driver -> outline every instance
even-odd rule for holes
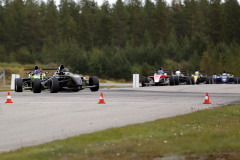
[[[69,69],[68,68],[64,68],[63,67],[62,72],[64,75],[68,75],[69,73]]]
[[[64,68],[63,70],[62,68],[62,72],[69,72],[69,69],[68,68]]]
[[[177,69],[176,74],[178,77],[179,75],[180,77],[181,73],[179,69]]]
[[[157,73],[162,75],[163,73],[163,71],[161,67],[160,67],[158,71],[159,72]]]
[[[40,70],[39,70],[38,66],[35,66],[35,69],[34,74],[40,74]]]
[[[197,68],[195,71],[195,76],[199,76],[199,72]]]

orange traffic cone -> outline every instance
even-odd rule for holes
[[[209,100],[208,92],[207,94],[206,92],[205,100],[203,104],[211,104]]]
[[[4,103],[13,103],[11,99],[10,92],[8,92],[7,101]]]
[[[106,104],[104,101],[103,94],[101,92],[100,97],[98,104]]]

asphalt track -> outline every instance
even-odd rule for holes
[[[7,96],[7,92],[0,92],[0,152],[12,150],[27,146],[31,146],[86,133],[89,133],[113,127],[118,127],[126,125],[145,122],[167,117],[189,113],[198,110],[222,106],[230,104],[240,104],[240,85],[202,85],[188,86],[185,85],[181,86],[167,86],[131,88],[104,88],[97,92],[92,92],[85,90],[78,92],[63,92],[55,94],[51,94],[47,91],[37,94],[27,91],[20,93],[11,92],[13,104],[5,104]],[[210,97],[211,105],[203,105],[206,92],[208,92]],[[102,91],[106,104],[97,104]]]

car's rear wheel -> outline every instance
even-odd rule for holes
[[[186,84],[189,85],[193,84],[192,83],[192,80],[191,76],[187,76]]]
[[[214,78],[210,77],[210,84],[213,84],[213,79]]]
[[[175,85],[174,80],[174,76],[170,76],[169,80],[170,84],[170,86],[174,86]]]
[[[59,89],[59,82],[57,78],[52,78],[49,82],[49,87],[50,93],[58,93]]]
[[[175,85],[179,85],[179,80],[180,82],[179,77],[180,76],[174,76],[174,81]]]
[[[210,84],[210,78],[208,77],[206,77],[206,84]]]
[[[196,84],[195,80],[193,76],[191,76],[191,80],[193,86],[194,85]]]
[[[23,79],[19,78],[16,78],[15,81],[15,92],[22,92],[23,91],[22,87],[23,83]]]
[[[143,76],[145,77],[142,77],[142,87],[145,87],[147,85],[145,84],[149,82],[148,81],[147,77]]]
[[[212,78],[212,84],[216,84],[216,78]]]
[[[238,77],[234,77],[234,84],[239,84],[240,82],[239,83],[240,78]]]
[[[42,86],[41,85],[41,80],[39,79],[34,79],[32,85],[32,89],[33,93],[41,93]]]
[[[89,86],[96,86],[92,88],[89,89],[93,92],[100,90],[99,89],[99,81],[97,76],[91,76],[89,79]]]

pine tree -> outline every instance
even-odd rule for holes
[[[54,2],[54,0],[48,0],[47,5],[46,3],[46,8],[44,20],[44,29],[46,32],[46,36],[51,38],[55,44],[59,42],[60,38],[59,25],[60,23],[59,18],[59,14],[56,6]]]
[[[6,40],[5,45],[6,43],[6,48],[9,52],[12,51],[17,51],[17,49],[21,47],[26,45],[26,36],[25,38],[26,30],[24,10],[24,4],[22,0],[14,0],[14,1],[7,3],[7,7],[5,11],[4,18],[4,28]]]
[[[127,26],[128,14],[125,7],[123,2],[121,1],[123,0],[117,0],[116,4],[114,5],[113,6],[112,23],[113,21],[113,37],[112,41],[113,45],[117,46],[118,47],[124,47],[126,45],[127,33],[128,29]]]
[[[191,36],[193,36],[196,31],[196,30],[198,23],[198,16],[199,16],[197,12],[198,11],[197,8],[198,6],[197,1],[193,0],[185,0],[184,3],[184,11],[183,9],[185,20],[185,24],[186,22],[184,29],[184,35],[186,35],[190,37]]]
[[[199,3],[198,14],[199,12],[198,17],[199,21],[196,27],[197,32],[202,33],[206,35],[210,34],[209,33],[208,31],[209,25],[209,23],[210,19],[209,21],[210,8],[209,10],[210,6],[210,2],[207,0],[200,0]]]
[[[240,43],[240,36],[239,38],[240,30],[240,6],[237,0],[226,0],[226,1],[224,5],[224,13],[225,17],[224,22],[224,31],[226,39],[227,42],[229,43],[233,41]]]
[[[156,8],[154,4],[151,0],[145,0],[145,4],[143,10],[144,8],[143,13],[143,17],[144,21],[143,19],[144,33],[144,37],[142,38],[146,38],[146,33],[148,37],[149,35],[149,40],[147,41],[152,41],[156,46],[157,40],[158,42],[157,29],[156,31],[157,27],[157,23],[156,25],[157,19]],[[145,44],[144,40],[143,43],[144,44]]]
[[[167,8],[166,3],[164,0],[157,0],[156,5],[156,16],[155,14],[156,20],[155,19],[156,27],[154,30],[156,31],[155,35],[157,38],[157,42],[161,41],[162,40],[166,40],[168,32],[169,31],[171,31],[168,28],[168,22],[169,24],[168,20],[169,16],[168,18],[169,13]],[[154,25],[153,23],[152,25]]]
[[[184,15],[183,8],[183,4],[182,6],[181,0],[177,1],[173,0],[172,3],[170,15],[170,22],[171,28],[170,32],[173,28],[175,30],[177,37],[177,38],[184,37],[186,34],[185,29],[186,23],[186,19]]]
[[[207,71],[207,73],[211,73],[212,72],[211,59],[207,51],[205,52],[204,52],[201,58],[200,65],[200,70],[203,71]]]
[[[128,39],[133,38],[134,42],[134,46],[140,46],[141,40],[143,36],[144,32],[143,25],[143,21],[142,19],[143,15],[141,3],[139,0],[129,0],[129,1],[126,7],[129,14],[129,18],[127,22],[127,23],[129,26],[128,35],[131,35],[128,38]]]
[[[208,33],[210,34],[211,38],[215,44],[223,40],[223,31],[222,33],[223,25],[223,10],[221,5],[221,1],[219,0],[212,0],[210,1],[210,5],[209,24],[209,28]]]
[[[99,20],[97,33],[98,37],[98,44],[101,48],[102,47],[106,45],[111,45],[112,33],[112,21],[111,17],[112,11],[110,5],[108,1],[106,1],[102,4],[101,9],[99,16]]]
[[[28,46],[29,52],[35,54],[40,52],[43,45],[43,36],[42,29],[41,18],[39,14],[40,9],[37,3],[33,0],[26,0],[25,7],[25,11],[24,9],[26,20],[26,29],[25,33],[26,41],[26,46]]]
[[[4,26],[4,15],[5,9],[2,5],[1,0],[0,2],[0,44],[3,44],[5,41],[6,36],[5,38]]]

